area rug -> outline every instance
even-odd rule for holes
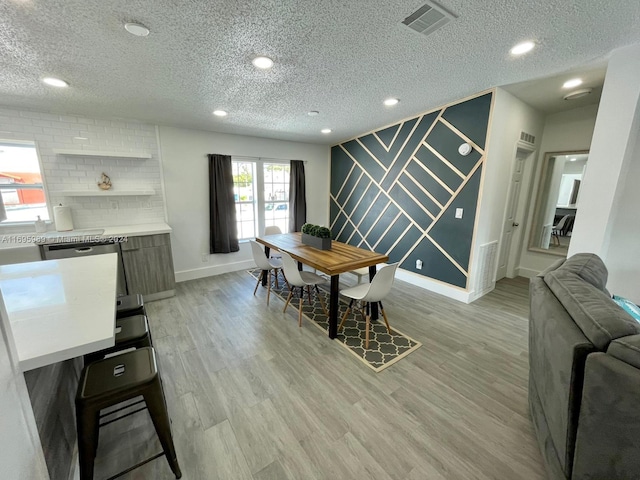
[[[357,310],[352,310],[335,340],[352,354],[373,370],[379,372],[400,360],[419,348],[422,344],[394,328],[393,323],[393,318],[390,319],[392,333],[388,334],[383,321],[371,321],[369,349],[365,349],[365,320],[361,313]],[[326,335],[328,330],[328,320],[316,295],[312,293],[312,305],[310,305],[306,295],[303,303],[303,316],[309,320]],[[278,286],[275,285],[275,278],[272,274],[271,293],[284,303],[289,293],[289,289],[279,274]],[[341,296],[339,303],[338,323],[340,322],[348,304]],[[329,290],[320,285],[320,291],[327,308],[329,304]],[[297,315],[298,297],[294,294],[293,306],[287,307]],[[260,274],[260,270],[256,269],[247,271],[256,281]]]

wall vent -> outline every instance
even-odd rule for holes
[[[535,136],[532,135],[523,131],[521,131],[520,138],[520,140],[524,142],[532,145],[535,144]]]
[[[495,241],[479,246],[479,261],[477,266],[478,270],[476,277],[476,281],[475,294],[483,294],[492,288],[496,271],[497,252],[498,242],[496,241]]]
[[[402,23],[406,25],[410,28],[424,35],[428,35],[439,29],[457,17],[440,6],[433,2],[428,2],[412,14],[405,19]]]

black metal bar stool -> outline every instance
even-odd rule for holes
[[[85,355],[84,360],[85,365],[101,359],[110,354],[131,348],[152,347],[152,340],[147,318],[145,315],[135,315],[127,317],[116,319],[115,340],[115,345],[109,348]]]
[[[178,480],[182,475],[178,463],[172,436],[169,417],[161,381],[156,362],[155,352],[152,347],[145,347],[91,363],[83,369],[76,397],[76,414],[80,472],[80,480],[93,480],[94,462],[97,451],[100,427],[148,408],[148,410],[163,449],[161,453],[141,462],[110,478],[114,479],[165,454],[172,471]],[[101,419],[122,410],[142,403],[146,405],[118,418],[105,421],[101,423]],[[100,416],[101,410],[140,396],[144,397],[138,401]]]
[[[121,296],[116,299],[116,318],[122,318],[135,315],[146,315],[142,294],[133,294],[131,295],[127,295]]]

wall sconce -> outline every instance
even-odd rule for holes
[[[463,156],[466,156],[471,153],[473,149],[472,148],[470,144],[465,142],[460,145],[458,149],[459,154]]]

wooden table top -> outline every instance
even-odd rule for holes
[[[387,262],[388,256],[333,240],[331,250],[321,250],[302,244],[300,232],[264,236],[256,239],[256,241],[270,248],[287,252],[296,260],[304,264],[312,267],[330,276],[336,275],[360,268]]]

